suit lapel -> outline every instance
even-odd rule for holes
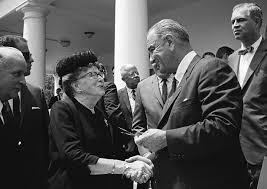
[[[189,65],[186,71],[174,94],[169,98],[167,100],[165,103],[162,114],[161,118],[159,122],[159,128],[162,128],[163,126],[163,124],[161,124],[162,120],[166,120],[165,117],[167,117],[169,115],[171,108],[175,101],[178,97],[180,93],[185,85],[187,81],[187,80],[192,72],[192,71],[195,66],[199,61],[201,59],[197,54],[193,59],[191,63]]]
[[[243,86],[241,86],[242,88],[242,90],[251,76],[255,71],[260,64],[262,59],[263,59],[266,54],[267,46],[267,40],[265,43],[265,40],[262,40],[262,41],[253,57],[253,58],[250,64],[244,79]]]
[[[130,103],[129,98],[126,87],[123,89],[123,99],[126,106],[129,112],[132,114],[131,107]]]
[[[26,86],[23,86],[21,90],[21,114],[20,127],[21,127],[26,114],[31,111],[32,107],[36,107],[38,106],[35,101],[34,98]]]
[[[158,81],[158,79],[156,75],[155,74],[153,78],[152,79],[152,83],[151,81],[152,87],[152,95],[153,93],[155,97],[159,102],[159,104],[163,107],[164,105],[160,92]]]

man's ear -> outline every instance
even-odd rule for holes
[[[168,33],[165,37],[164,35],[164,39],[168,44],[171,49],[174,49],[174,43],[175,45],[174,40],[175,40],[173,35],[169,34]]]

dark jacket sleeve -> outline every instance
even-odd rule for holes
[[[114,126],[112,127],[120,127],[130,131],[128,127],[124,116],[120,106],[120,102],[118,96],[117,89],[115,84],[110,82],[106,82],[105,84],[105,88],[104,103],[106,114],[107,112],[109,122]],[[123,143],[127,143],[131,138],[128,136],[124,135],[120,135],[120,137],[123,142]],[[121,131],[116,131],[119,132]]]
[[[142,101],[140,91],[140,84],[138,84],[136,93],[135,106],[133,117],[133,121],[132,128],[133,132],[140,131],[138,132],[143,132],[147,130],[147,121],[146,114]],[[143,130],[140,129],[142,128]]]

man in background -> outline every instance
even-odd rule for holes
[[[56,91],[56,95],[51,97],[48,105],[48,107],[50,110],[52,106],[56,101],[61,100],[63,94],[61,88],[57,88]]]
[[[256,189],[264,157],[267,155],[267,110],[266,106],[267,98],[267,51],[267,42],[260,33],[260,31],[262,24],[263,16],[261,8],[256,3],[243,3],[234,6],[231,19],[233,34],[236,40],[241,41],[241,48],[235,51],[229,58],[229,65],[232,67],[236,74],[242,90],[243,104],[244,102],[242,121],[240,135],[240,141],[243,152],[247,161],[247,166],[250,177],[250,189]]]
[[[121,67],[120,71],[122,80],[125,82],[126,86],[118,91],[118,95],[122,111],[126,121],[128,129],[131,130],[132,128],[132,122],[134,109],[135,105],[136,91],[137,85],[140,81],[139,73],[136,67],[136,66],[130,64],[126,64]],[[138,154],[136,146],[134,142],[133,137],[125,147],[125,149],[128,157]]]
[[[216,53],[216,57],[224,60],[227,62],[228,62],[228,57],[235,51],[231,48],[226,46],[223,46],[219,48]]]

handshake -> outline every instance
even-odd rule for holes
[[[133,181],[140,183],[138,184],[146,183],[153,175],[153,163],[148,159],[139,155],[137,155],[125,160],[126,161],[123,173],[125,176]]]

